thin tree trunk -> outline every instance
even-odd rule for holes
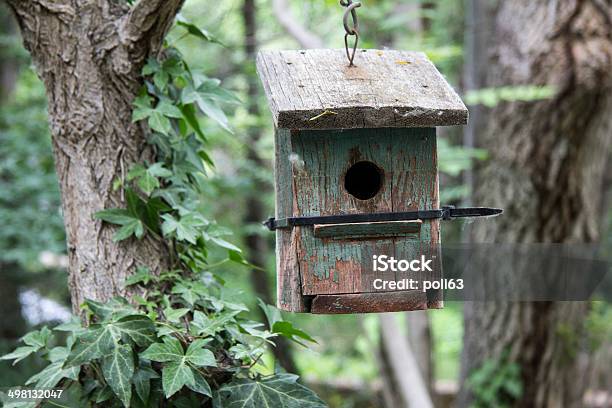
[[[16,264],[0,262],[0,299],[3,299],[0,303],[0,339],[6,339],[15,341],[21,337],[26,332],[26,322],[22,314],[22,309],[19,297],[20,291],[20,287],[17,276],[19,268]]]
[[[258,104],[258,89],[257,80],[252,69],[256,56],[258,46],[257,37],[257,11],[255,0],[244,0],[242,12],[245,32],[245,53],[247,69],[248,91],[248,113],[256,117],[260,115]],[[256,171],[252,180],[253,184],[246,199],[246,206],[245,225],[259,224],[266,217],[264,204],[261,199],[263,193],[270,188],[258,177]],[[269,252],[267,242],[260,234],[249,232],[246,237],[246,244],[250,263],[261,268],[265,266],[265,257]],[[257,148],[261,135],[261,129],[256,126],[252,126],[248,129],[246,142],[248,165],[256,169],[266,168],[265,160],[259,155]],[[251,281],[258,297],[269,304],[273,304],[270,294],[271,286],[265,269],[253,269],[251,273]],[[289,372],[298,372],[291,353],[289,342],[283,338],[277,338],[273,350],[274,355],[282,367]],[[264,320],[265,315],[260,311]]]
[[[423,408],[434,407],[426,384],[423,378],[413,351],[399,329],[395,314],[382,314],[380,318],[381,332],[381,351],[385,357],[383,364],[387,365],[384,376],[392,380],[393,386],[388,388],[383,385],[383,395],[385,395],[385,402],[389,408],[403,407],[412,408]]]
[[[313,48],[311,49],[323,48],[323,40],[300,24],[293,15],[287,0],[272,0],[272,6],[274,14],[280,25],[304,48]]]
[[[19,297],[20,291],[20,284],[17,271],[19,269],[16,264],[7,262],[0,262],[0,338],[5,339],[16,340],[22,336],[26,328],[26,323],[22,313],[22,309]],[[0,108],[7,102],[15,87],[19,69],[19,64],[17,60],[10,50],[0,48]],[[11,14],[4,4],[0,3],[0,35],[7,36],[17,35],[16,30],[16,26]],[[1,136],[0,143],[3,143]]]
[[[430,15],[436,8],[436,3],[432,1],[428,1],[422,0],[420,6],[420,21],[421,29],[423,34],[429,33],[431,29],[432,25],[432,19]]]
[[[464,92],[475,91],[486,87],[487,53],[493,31],[494,16],[496,7],[496,1],[480,0],[465,0],[465,25],[464,48],[463,85]],[[469,124],[463,128],[463,145],[467,148],[476,148],[476,135],[481,132],[486,124],[486,117],[483,113],[484,107],[478,105],[469,107]],[[474,170],[470,168],[464,172],[463,182],[468,188],[469,192],[464,201],[464,205],[471,206],[473,202],[474,182]]]
[[[413,311],[405,314],[408,332],[408,343],[413,353],[425,385],[429,391],[430,395],[434,395],[434,377],[432,355],[432,342],[430,320],[427,311]]]
[[[142,83],[140,72],[147,58],[157,54],[164,38],[184,0],[154,0],[140,1],[130,8],[126,3],[107,0],[68,1],[8,0],[18,20],[25,46],[31,54],[38,74],[46,86],[56,168],[60,183],[70,265],[69,283],[74,311],[86,298],[105,300],[118,294],[129,295],[122,282],[140,265],[147,265],[154,273],[169,267],[168,252],[161,241],[150,238],[115,243],[111,240],[116,228],[94,219],[94,214],[102,209],[126,206],[121,193],[112,189],[113,180],[124,177],[132,163],[153,159],[153,151],[146,145],[144,125],[132,124],[132,102]]]
[[[550,100],[528,103],[502,103],[490,112],[485,129],[477,136],[490,153],[490,159],[478,174],[477,202],[505,208],[505,214],[494,221],[480,222],[474,241],[572,243],[595,242],[599,239],[602,180],[612,134],[612,31],[610,3],[584,0],[544,1],[517,0],[501,3],[495,17],[494,45],[489,52],[487,86],[538,84],[554,86],[559,92]],[[464,380],[488,359],[497,358],[505,351],[521,368],[522,396],[512,404],[522,407],[582,407],[587,365],[576,351],[584,347],[584,325],[589,306],[580,302],[465,304],[465,331],[462,373],[463,386],[458,406],[469,406],[472,396]]]
[[[19,71],[19,62],[16,57],[11,51],[8,47],[0,47],[0,105],[3,104],[12,92],[16,84]],[[5,36],[10,36],[17,35],[17,28],[14,19],[4,3],[0,3],[0,35]]]

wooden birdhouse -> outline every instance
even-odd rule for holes
[[[276,125],[275,155],[276,215],[266,225],[276,231],[277,252],[278,306],[285,311],[321,313],[355,313],[418,310],[442,307],[441,291],[406,288],[407,283],[441,278],[440,245],[440,219],[454,216],[451,209],[441,208],[439,201],[436,127],[467,124],[468,112],[460,98],[423,53],[386,50],[358,50],[353,68],[347,65],[345,50],[309,50],[305,51],[267,51],[259,53],[257,67]],[[402,271],[391,267],[387,261],[392,258],[404,261]]]

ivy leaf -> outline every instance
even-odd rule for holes
[[[188,33],[196,37],[206,41],[223,45],[219,40],[206,30],[200,28],[186,20],[183,16],[179,15],[177,18],[177,25],[186,29]]]
[[[131,379],[134,373],[134,358],[132,348],[128,345],[117,345],[109,355],[102,360],[102,370],[106,381],[116,395],[123,403],[127,407],[129,407],[132,393],[131,384]]]
[[[155,177],[161,177],[163,178],[167,177],[171,177],[173,173],[169,170],[165,168],[163,163],[157,162],[159,163],[155,163],[149,167],[146,171],[151,175]]]
[[[219,406],[226,408],[249,408],[272,407],[299,408],[323,408],[327,406],[314,392],[301,385],[297,381],[298,377],[290,374],[279,374],[274,376],[258,380],[244,379],[235,380],[219,389]]]
[[[180,342],[176,339],[172,337],[165,337],[162,343],[153,343],[148,349],[141,353],[141,357],[151,361],[162,362],[182,361],[184,356],[184,351]]]
[[[167,86],[170,79],[168,73],[162,70],[158,70],[160,71],[155,72],[153,79],[153,80],[155,84],[160,90],[165,91]]]
[[[204,114],[215,121],[230,133],[233,133],[229,126],[229,122],[227,117],[216,101],[208,95],[195,89],[190,85],[183,89],[181,101],[185,104],[195,103]]]
[[[46,347],[48,341],[51,334],[51,331],[46,327],[44,327],[40,330],[31,332],[25,335],[21,340],[27,345],[33,347],[37,350],[39,350]]]
[[[115,340],[111,331],[108,326],[104,326],[91,329],[78,336],[76,341],[64,365],[66,367],[78,366],[99,358],[111,351],[115,345]]]
[[[132,380],[135,387],[136,392],[139,397],[143,402],[147,402],[149,398],[150,392],[150,380],[152,379],[159,378],[158,374],[155,371],[148,367],[140,367],[136,372]]]
[[[181,294],[181,297],[190,305],[194,305],[197,299],[197,296],[192,289],[188,287],[181,283],[177,283],[172,289],[172,293],[175,294]]]
[[[244,259],[244,257],[241,252],[232,250],[228,250],[228,259],[231,261],[241,265],[246,266],[252,267],[254,265],[250,265],[247,260]]]
[[[178,220],[169,214],[165,214],[161,216],[164,220],[162,227],[163,234],[166,236],[174,232],[176,236],[179,241],[186,241],[191,243],[196,244],[198,232],[193,225],[190,224],[188,219],[184,217]]]
[[[315,343],[317,343],[315,339],[303,331],[296,328],[290,322],[284,321],[277,321],[272,327],[272,332],[278,334],[291,340],[301,345],[304,345],[296,339],[296,337]]]
[[[197,370],[192,368],[192,372],[194,377],[194,384],[187,384],[188,388],[189,388],[193,391],[207,396],[212,398],[212,391],[210,386],[201,373]]]
[[[107,320],[112,317],[116,319],[119,319],[126,316],[137,314],[137,310],[132,307],[124,298],[116,297],[104,303],[98,302],[88,299],[84,302],[82,307],[90,310],[98,317],[104,320]]]
[[[167,117],[172,118],[182,118],[182,113],[179,108],[172,104],[172,102],[166,99],[162,99],[159,103],[155,109],[158,112]]]
[[[113,238],[113,242],[118,242],[126,239],[133,235],[140,239],[144,234],[144,226],[140,219],[136,218],[130,211],[123,209],[109,209],[107,210],[99,211],[94,216],[95,218],[114,224],[123,226],[115,234]]]
[[[213,319],[209,318],[200,311],[194,311],[194,318],[191,325],[196,333],[204,336],[213,335],[235,320],[235,316],[241,312],[239,311],[229,311],[216,315]]]
[[[97,212],[94,216],[94,218],[113,224],[120,225],[124,225],[134,220],[134,218],[127,210],[123,209],[108,209],[101,211]]]
[[[44,388],[53,388],[64,378],[68,378],[74,380],[76,380],[80,371],[80,367],[62,368],[62,363],[52,363],[41,371],[28,379],[25,385],[36,383],[35,388],[41,389]]]
[[[135,285],[141,283],[145,285],[149,284],[150,281],[154,279],[154,277],[151,273],[149,269],[145,267],[138,267],[136,273],[128,277],[125,281],[125,286],[130,286]]]
[[[181,110],[183,114],[183,118],[196,133],[202,142],[206,142],[207,140],[202,130],[196,115],[196,112],[193,104],[182,105]]]
[[[220,86],[221,81],[217,79],[206,78],[198,88],[198,91],[204,94],[208,97],[218,102],[226,103],[231,104],[242,104],[242,101],[233,93],[227,90]]]
[[[158,179],[150,174],[149,172],[145,172],[143,176],[139,178],[137,183],[139,188],[145,193],[149,196],[156,189],[160,187],[160,184]]]
[[[172,129],[170,120],[162,113],[153,109],[148,119],[148,123],[151,129],[165,135],[169,135]]]
[[[164,310],[164,313],[168,321],[178,323],[180,318],[182,317],[189,312],[189,309],[185,308],[181,308],[177,309],[168,308]]]
[[[279,309],[271,305],[267,304],[258,298],[257,300],[258,304],[263,311],[268,321],[269,326],[272,330],[272,328],[276,322],[283,321],[281,313]]]
[[[73,333],[82,332],[84,329],[79,321],[74,318],[70,321],[69,322],[58,325],[53,328],[54,331],[71,332]]]
[[[217,365],[216,359],[213,353],[209,349],[204,348],[204,344],[209,343],[201,340],[196,340],[189,346],[187,351],[185,355],[188,361],[194,365],[199,367],[203,367],[207,366],[212,367],[216,367]]]
[[[130,338],[140,347],[146,347],[155,341],[155,324],[147,317],[142,315],[126,316],[113,324],[113,327]]]
[[[16,365],[16,364],[29,356],[37,351],[36,347],[27,346],[19,347],[12,352],[8,354],[1,356],[0,360],[15,360],[12,365]]]
[[[104,386],[104,387],[100,389],[100,388],[94,393],[92,397],[96,404],[100,404],[107,401],[113,397],[113,390],[108,386]]]
[[[222,248],[241,253],[241,249],[234,245],[220,238],[216,237],[211,237],[210,239],[216,244]]]
[[[192,387],[195,386],[195,379],[191,368],[186,364],[184,358],[179,361],[170,363],[163,368],[162,373],[162,385],[166,398],[169,398],[181,389],[185,385]]]
[[[144,227],[142,222],[138,219],[131,219],[133,220],[123,226],[114,234],[113,239],[114,242],[119,242],[124,240],[128,238],[133,235],[134,235],[139,239],[143,237],[144,233]]]
[[[54,347],[53,349],[49,350],[48,357],[49,361],[53,363],[60,362],[63,364],[67,358],[69,354],[69,349],[66,347]]]
[[[152,98],[145,93],[137,97],[133,102],[134,108],[132,116],[132,121],[135,122],[148,118],[152,112],[151,106]]]

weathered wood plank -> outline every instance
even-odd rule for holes
[[[344,50],[308,50],[304,51],[261,51],[257,58],[257,68],[277,127],[292,129],[323,129],[433,127],[467,124],[468,110],[457,94],[423,53],[391,50],[359,50],[356,59],[356,66],[349,69]]]
[[[398,143],[397,148],[393,150],[392,159],[394,163],[406,163],[406,159],[410,158],[402,171],[393,172],[393,211],[399,212],[420,209],[428,210],[440,207],[436,133],[435,129],[413,129],[412,136],[420,142],[409,146],[405,144]],[[398,273],[399,278],[412,278],[420,281],[427,280],[439,280],[442,276],[442,272],[440,244],[440,220],[428,220],[423,223],[420,242],[416,243],[400,239],[395,240],[396,254],[406,257],[412,253],[414,257],[424,254],[427,258],[433,260],[433,272],[424,271],[422,272]],[[431,309],[442,308],[442,292],[429,291],[428,296]],[[401,138],[404,132],[399,129],[392,129],[391,133],[397,138]],[[420,171],[422,178],[414,177],[415,170],[426,168],[433,171],[424,172]]]
[[[422,224],[421,220],[415,221],[401,221],[383,222],[361,223],[335,224],[314,225],[314,236],[318,238],[353,240],[376,239],[411,236],[412,239],[419,239],[418,235]]]
[[[308,307],[303,296],[299,264],[296,260],[299,237],[300,233],[296,229],[288,230],[281,229],[276,231],[277,306],[282,310],[293,312],[309,312]],[[294,211],[293,205],[292,164],[289,158],[291,154],[291,138],[290,131],[286,129],[277,129],[275,137],[275,176],[276,218],[291,217]]]
[[[395,291],[393,292],[386,292],[355,294],[321,295],[314,297],[312,304],[311,312],[317,314],[336,314],[359,313],[378,313],[404,311],[423,310],[428,309],[427,295],[420,291]]]

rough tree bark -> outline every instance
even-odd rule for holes
[[[6,47],[0,47],[0,105],[4,103],[13,90],[17,79],[19,68],[19,62],[16,57],[12,55],[11,50],[3,49]],[[9,36],[16,35],[16,26],[11,14],[6,8],[4,4],[0,3],[0,35],[5,36]]]
[[[99,210],[126,205],[120,192],[112,190],[113,179],[124,176],[131,163],[152,158],[152,151],[146,145],[144,128],[131,122],[132,101],[141,85],[141,69],[147,58],[158,53],[164,38],[184,0],[143,0],[130,7],[124,2],[109,0],[8,0],[8,4],[15,12],[26,48],[31,54],[38,74],[46,86],[57,174],[60,182],[70,264],[69,277],[73,308],[76,312],[85,298],[104,300],[119,294],[129,295],[123,285],[124,279],[132,273],[138,265],[146,265],[156,273],[168,266],[168,252],[162,243],[151,238],[115,243],[111,240],[115,228],[94,219],[93,215]]]
[[[248,108],[249,114],[256,116],[260,115],[258,104],[258,83],[253,69],[258,48],[257,33],[257,8],[254,0],[244,0],[242,12],[245,32],[245,55],[247,62],[247,80]],[[262,193],[270,188],[261,180],[256,173],[252,180],[253,184],[247,197],[246,204],[245,225],[260,224],[266,217],[264,204],[261,199]],[[249,232],[246,237],[246,245],[248,252],[249,263],[261,268],[265,267],[265,258],[268,251],[267,241],[259,234],[254,232]],[[251,126],[247,131],[246,145],[248,164],[256,169],[266,168],[266,163],[257,150],[257,146],[261,137],[261,128],[257,126]],[[270,294],[271,286],[265,269],[252,269],[251,274],[251,281],[257,295],[268,304],[274,304]],[[276,346],[272,349],[275,356],[282,367],[289,372],[297,373],[297,368],[292,357],[288,341],[283,338],[275,339]],[[265,314],[260,310],[263,319],[265,320]]]
[[[479,172],[475,201],[506,209],[503,217],[479,224],[474,241],[571,243],[594,242],[599,239],[602,178],[612,136],[612,31],[610,2],[594,0],[529,1],[498,2],[492,48],[484,51],[489,55],[486,86],[538,84],[554,86],[558,91],[553,99],[529,103],[503,103],[489,112],[483,130],[478,132],[478,139],[490,153],[490,159]],[[585,385],[585,365],[571,349],[567,336],[558,335],[562,326],[573,334],[578,346],[582,344],[587,303],[525,302],[526,303],[465,304],[465,331],[462,373],[463,380],[487,359],[499,357],[503,350],[510,351],[510,357],[520,365],[524,391],[516,407],[580,407]],[[458,406],[469,406],[471,396],[464,382]]]

